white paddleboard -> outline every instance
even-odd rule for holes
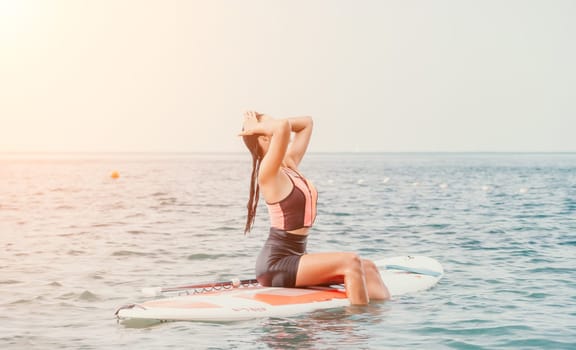
[[[316,310],[346,306],[350,305],[343,288],[333,287],[303,288],[280,288],[256,286],[242,287],[152,300],[121,307],[116,313],[117,317],[121,320],[198,321],[234,321],[252,319],[262,317],[286,317]],[[443,266],[434,259],[422,256],[400,256],[374,261],[380,269],[383,280],[389,290],[392,297],[422,291],[430,288],[437,284],[444,274]]]

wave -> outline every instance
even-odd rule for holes
[[[130,256],[151,256],[154,254],[145,252],[126,250],[119,250],[121,251],[116,251],[111,254],[113,256],[119,256],[123,257]]]
[[[211,254],[199,253],[197,254],[192,254],[187,257],[188,260],[210,260],[223,258],[231,256],[228,254]]]

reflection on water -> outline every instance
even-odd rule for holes
[[[161,325],[162,324],[166,323],[166,322],[158,320],[135,319],[129,319],[127,320],[118,320],[118,323],[127,328],[133,328],[138,329],[149,328]]]
[[[235,347],[242,343],[252,344],[251,348],[258,349],[315,349],[334,348],[334,344],[338,344],[339,348],[361,349],[370,348],[371,339],[373,335],[372,330],[376,327],[385,327],[386,317],[389,307],[386,303],[379,302],[364,306],[353,306],[330,309],[319,310],[298,316],[287,318],[266,318],[249,321],[219,322],[165,322],[150,320],[123,320],[118,323],[128,329],[153,329],[166,326],[177,327],[187,332],[198,327],[203,330],[202,334],[219,333],[219,329],[227,329],[233,332],[245,332],[241,339],[230,341]],[[227,348],[218,346],[213,343],[210,348],[216,349]]]
[[[315,311],[303,316],[290,318],[273,318],[263,321],[261,330],[257,333],[258,339],[267,345],[271,349],[322,349],[327,344],[338,344],[342,348],[350,348],[361,349],[370,339],[370,333],[366,331],[367,327],[380,324],[385,320],[384,314],[386,310],[385,303],[374,303],[366,306],[353,306]]]

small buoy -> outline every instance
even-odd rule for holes
[[[233,278],[231,281],[233,287],[236,288],[240,287],[241,283],[241,281],[237,278]]]
[[[118,171],[113,171],[110,176],[113,179],[118,179],[120,176]]]

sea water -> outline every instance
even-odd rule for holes
[[[113,313],[118,306],[147,299],[140,291],[144,287],[180,285],[187,283],[252,277],[255,257],[267,234],[267,209],[261,204],[253,233],[243,236],[251,164],[248,154],[4,154],[0,156],[0,349],[501,349],[576,349],[576,154],[357,154],[308,154],[300,169],[319,189],[318,217],[309,239],[309,252],[354,251],[373,260],[396,255],[425,255],[437,259],[445,266],[446,276],[431,290],[364,307],[323,310],[288,318],[269,318],[229,323],[176,322],[137,326],[117,323]]]

